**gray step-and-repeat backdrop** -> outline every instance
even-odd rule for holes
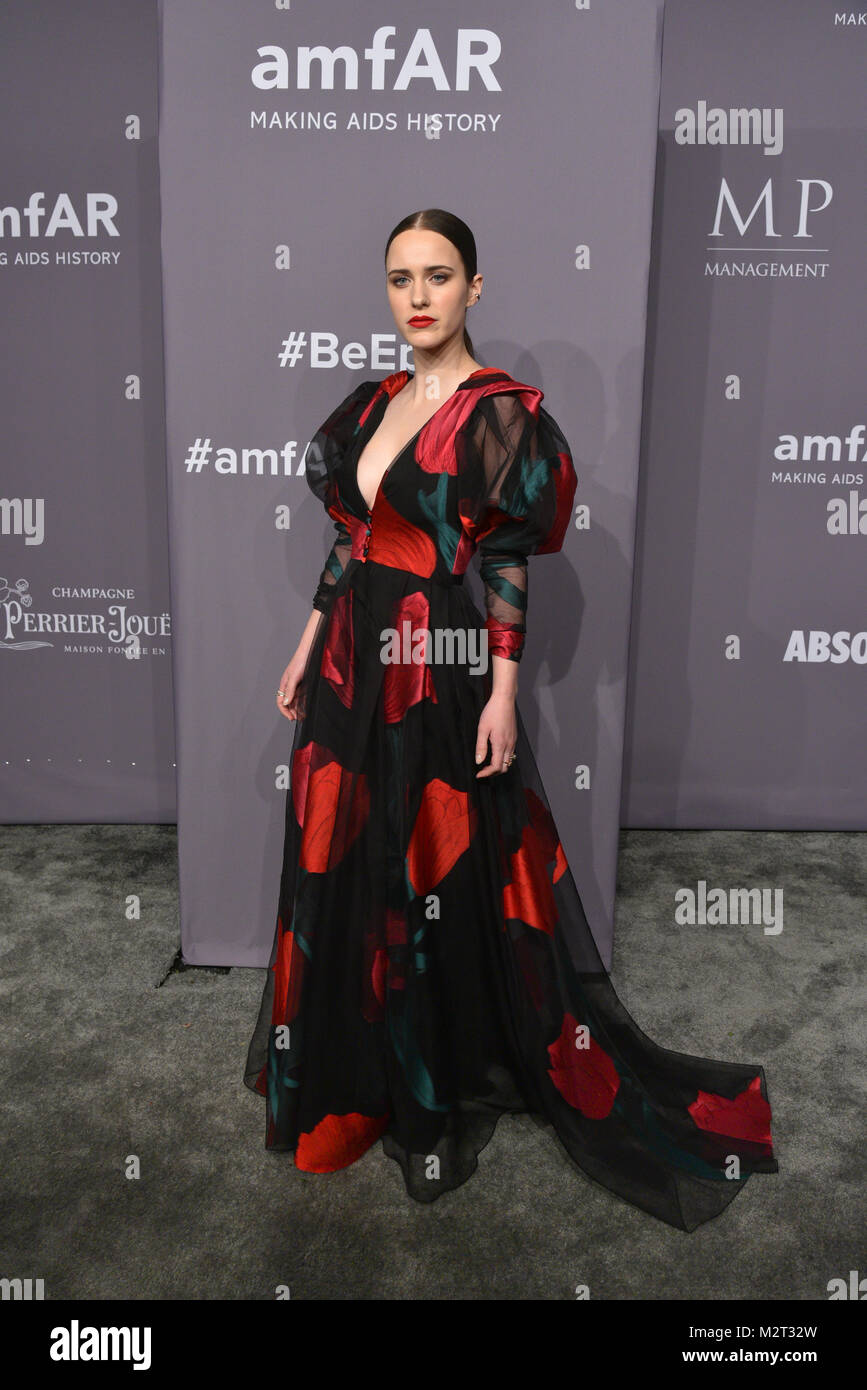
[[[867,223],[867,23],[862,11],[819,0],[666,0],[641,473],[622,821],[630,826],[810,829],[862,829],[867,819],[867,740],[864,736],[865,668],[867,664],[867,419],[865,415],[865,227]]]
[[[0,532],[0,820],[7,822],[172,822],[176,817],[160,264],[156,6],[139,0],[4,0],[0,8],[0,302],[2,309]]]
[[[4,117],[0,241],[5,339],[0,524],[0,818],[4,821],[179,821],[183,955],[194,964],[264,964],[274,926],[291,726],[274,711],[275,684],[299,636],[334,528],[302,476],[308,437],[357,381],[411,365],[387,307],[381,259],[388,230],[409,210],[438,205],[459,213],[476,232],[486,293],[469,320],[478,359],[541,387],[572,448],[579,477],[576,519],[561,554],[531,561],[529,624],[518,697],[571,866],[603,954],[610,961],[618,825],[863,828],[867,803],[863,707],[867,428],[864,422],[865,29],[855,13],[815,0],[667,0],[659,84],[661,0],[493,8],[468,1],[430,6],[218,0],[7,0],[0,12],[0,108]]]
[[[275,924],[291,728],[275,711],[276,684],[305,624],[334,526],[299,471],[309,436],[356,383],[411,365],[387,303],[383,256],[388,232],[406,213],[432,205],[455,212],[474,229],[485,286],[479,309],[468,316],[477,359],[541,388],[572,449],[579,478],[576,517],[561,554],[531,560],[527,650],[521,668],[519,700],[566,852],[603,952],[610,949],[615,881],[661,36],[661,5],[633,0],[588,7],[555,3],[507,7],[468,1],[352,4],[163,0],[161,7],[161,185],[183,953],[190,964],[266,964]]]

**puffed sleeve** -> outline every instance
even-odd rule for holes
[[[349,522],[350,518],[341,502],[338,485],[339,470],[358,428],[361,414],[380,383],[369,380],[361,383],[346,397],[314,434],[305,453],[305,468],[308,485],[325,507],[334,522],[335,532],[332,546],[318,580],[312,602],[314,608],[327,615],[331,605],[334,587],[342,575],[351,557],[352,543]]]
[[[555,420],[541,405],[541,392],[531,387],[523,393],[503,392],[486,396],[478,403],[483,425],[473,433],[485,489],[485,506],[476,535],[485,600],[488,653],[520,662],[525,644],[528,588],[527,562],[530,555],[555,552],[561,548],[571,518],[577,478],[568,444]]]

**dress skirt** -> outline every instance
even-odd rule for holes
[[[647,1038],[620,1002],[599,956],[549,806],[519,711],[516,758],[507,772],[476,779],[475,747],[480,716],[491,691],[491,671],[473,662],[472,632],[481,636],[484,620],[462,584],[354,557],[336,583],[334,601],[311,646],[302,687],[303,714],[294,724],[275,941],[243,1080],[266,1101],[266,1147],[293,1153],[297,1168],[325,1174],[355,1162],[376,1140],[401,1167],[407,1192],[427,1203],[468,1180],[501,1114],[529,1111],[546,1118],[581,1172],[637,1207],[683,1230],[691,1230],[726,1208],[753,1172],[776,1173],[765,1076],[761,1065],[705,1059],[661,1047]],[[470,633],[466,650],[430,642],[424,654],[417,634]],[[383,660],[388,628],[403,643]]]

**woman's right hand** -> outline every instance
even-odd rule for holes
[[[289,720],[296,720],[304,717],[304,686],[303,679],[306,657],[304,653],[296,652],[285,669],[278,683],[277,706],[280,713]]]

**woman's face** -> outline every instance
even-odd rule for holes
[[[414,348],[435,352],[455,337],[462,341],[466,308],[481,288],[482,276],[477,274],[468,285],[459,251],[445,236],[429,230],[409,229],[395,237],[388,250],[386,268],[389,303],[399,331]],[[414,317],[423,317],[433,321],[425,325],[411,323]]]

